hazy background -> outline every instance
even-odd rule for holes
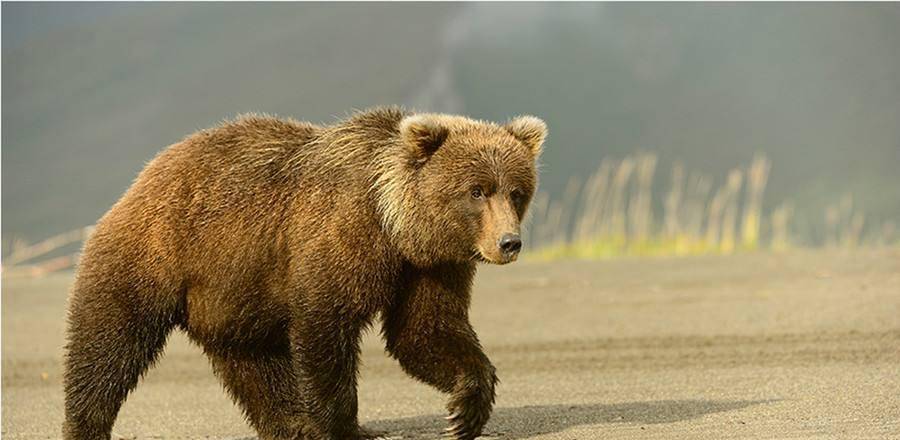
[[[656,185],[665,186],[674,159],[720,182],[730,168],[747,164],[755,152],[765,152],[773,163],[764,206],[793,201],[798,233],[810,237],[826,206],[849,192],[871,222],[900,218],[900,4],[372,4],[229,4],[3,3],[2,10],[2,230],[4,250],[15,236],[31,241],[94,222],[123,193],[142,166],[162,148],[195,131],[242,112],[257,111],[328,123],[356,108],[398,103],[424,110],[460,112],[479,118],[502,120],[523,112],[545,118],[551,133],[543,160],[542,189],[553,195],[561,193],[570,176],[586,176],[602,161],[640,151],[659,153]]]

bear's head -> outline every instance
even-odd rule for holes
[[[502,125],[443,114],[414,114],[403,117],[397,128],[393,155],[382,162],[380,176],[377,183],[382,221],[403,255],[415,264],[428,265],[444,261],[479,261],[503,265],[515,260],[522,246],[520,227],[537,185],[536,165],[547,131],[545,123],[536,117],[522,116]]]

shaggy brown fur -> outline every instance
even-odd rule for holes
[[[369,436],[357,425],[357,361],[361,331],[379,314],[388,351],[410,375],[449,394],[450,432],[461,440],[475,438],[488,420],[494,399],[495,370],[481,348],[467,316],[476,260],[504,263],[514,260],[518,251],[518,227],[536,186],[535,162],[547,129],[536,117],[521,117],[503,126],[454,116],[410,113],[390,108],[365,111],[333,126],[321,127],[298,121],[249,116],[191,136],[163,151],[144,169],[130,189],[100,221],[84,250],[70,303],[65,379],[66,419],[63,429],[65,439],[108,439],[119,408],[142,374],[155,362],[172,328],[181,328],[204,349],[223,384],[263,439],[355,439]]]

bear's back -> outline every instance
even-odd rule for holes
[[[290,163],[305,149],[311,149],[321,128],[308,123],[254,115],[248,115],[196,133],[162,151],[143,169],[127,192],[99,221],[92,237],[86,245],[82,260],[88,267],[122,263],[122,270],[138,267],[158,273],[159,278],[172,278],[174,271],[197,272],[205,269],[189,270],[193,266],[216,263],[224,267],[250,263],[257,257],[270,253],[276,237],[281,233],[296,194],[299,174],[287,171],[304,165]],[[110,260],[110,253],[119,257]]]

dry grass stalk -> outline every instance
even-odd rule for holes
[[[613,181],[612,194],[612,209],[610,213],[610,219],[609,223],[611,230],[603,235],[612,236],[617,240],[621,239],[624,240],[626,236],[626,214],[625,199],[626,189],[630,179],[634,166],[633,160],[629,157],[624,159],[620,164],[615,174]]]
[[[575,204],[581,187],[580,179],[575,176],[571,176],[568,181],[565,189],[562,204],[560,208],[561,212],[557,232],[559,235],[557,242],[567,242],[572,221],[576,208]]]
[[[630,229],[630,237],[633,242],[639,244],[646,242],[649,237],[649,231],[652,221],[652,213],[651,209],[652,195],[652,182],[657,160],[656,155],[645,154],[639,156],[636,161],[636,183],[637,187],[633,192],[632,197],[629,203],[628,214],[631,221]]]
[[[743,247],[747,249],[753,249],[757,247],[759,240],[762,199],[771,166],[771,162],[763,155],[756,155],[747,173],[747,178],[746,195],[741,235]]]
[[[738,200],[743,179],[743,174],[739,169],[734,169],[729,174],[726,186],[726,195],[725,210],[723,216],[721,232],[720,247],[721,252],[728,254],[732,253],[735,249],[735,239],[736,225],[738,213]]]
[[[560,202],[551,202],[548,209],[547,220],[547,227],[545,233],[544,240],[552,246],[557,246],[565,242],[565,234],[559,232],[562,221],[563,212],[562,207]]]
[[[41,277],[51,273],[72,268],[76,265],[78,258],[78,253],[60,256],[39,263],[22,265],[3,266],[3,277],[19,277],[36,278]]]
[[[589,179],[586,184],[586,189],[582,196],[582,212],[578,220],[576,230],[575,239],[579,241],[584,241],[598,238],[600,234],[601,222],[603,217],[603,213],[608,197],[609,181],[611,170],[611,164],[605,159],[598,169]]]
[[[705,241],[707,245],[717,249],[719,242],[722,217],[722,212],[727,201],[728,191],[727,186],[723,186],[718,190],[709,203],[707,210],[708,216],[705,237]]]
[[[693,175],[691,181],[688,192],[688,197],[684,207],[685,228],[687,237],[691,242],[701,242],[703,239],[703,230],[707,199],[712,188],[711,181],[702,175]]]
[[[789,202],[784,202],[771,213],[771,221],[772,233],[770,247],[773,251],[783,251],[789,248],[790,244],[790,235],[789,226],[791,217],[793,213],[793,205]]]
[[[65,246],[83,241],[90,235],[93,230],[93,226],[88,226],[57,235],[30,246],[24,245],[20,241],[10,255],[5,258],[4,264],[10,266],[14,266],[54,251]]]
[[[684,170],[681,162],[677,162],[673,165],[670,190],[666,198],[664,206],[664,234],[667,239],[674,240],[682,233],[680,220],[681,202],[682,204],[684,181]]]
[[[525,243],[529,243],[533,245],[539,245],[543,237],[541,235],[543,226],[546,224],[546,217],[549,199],[547,193],[539,192],[533,198],[523,230],[525,238]]]
[[[852,215],[846,232],[844,246],[851,248],[858,246],[860,244],[860,240],[864,226],[865,220],[864,213],[858,212]]]

